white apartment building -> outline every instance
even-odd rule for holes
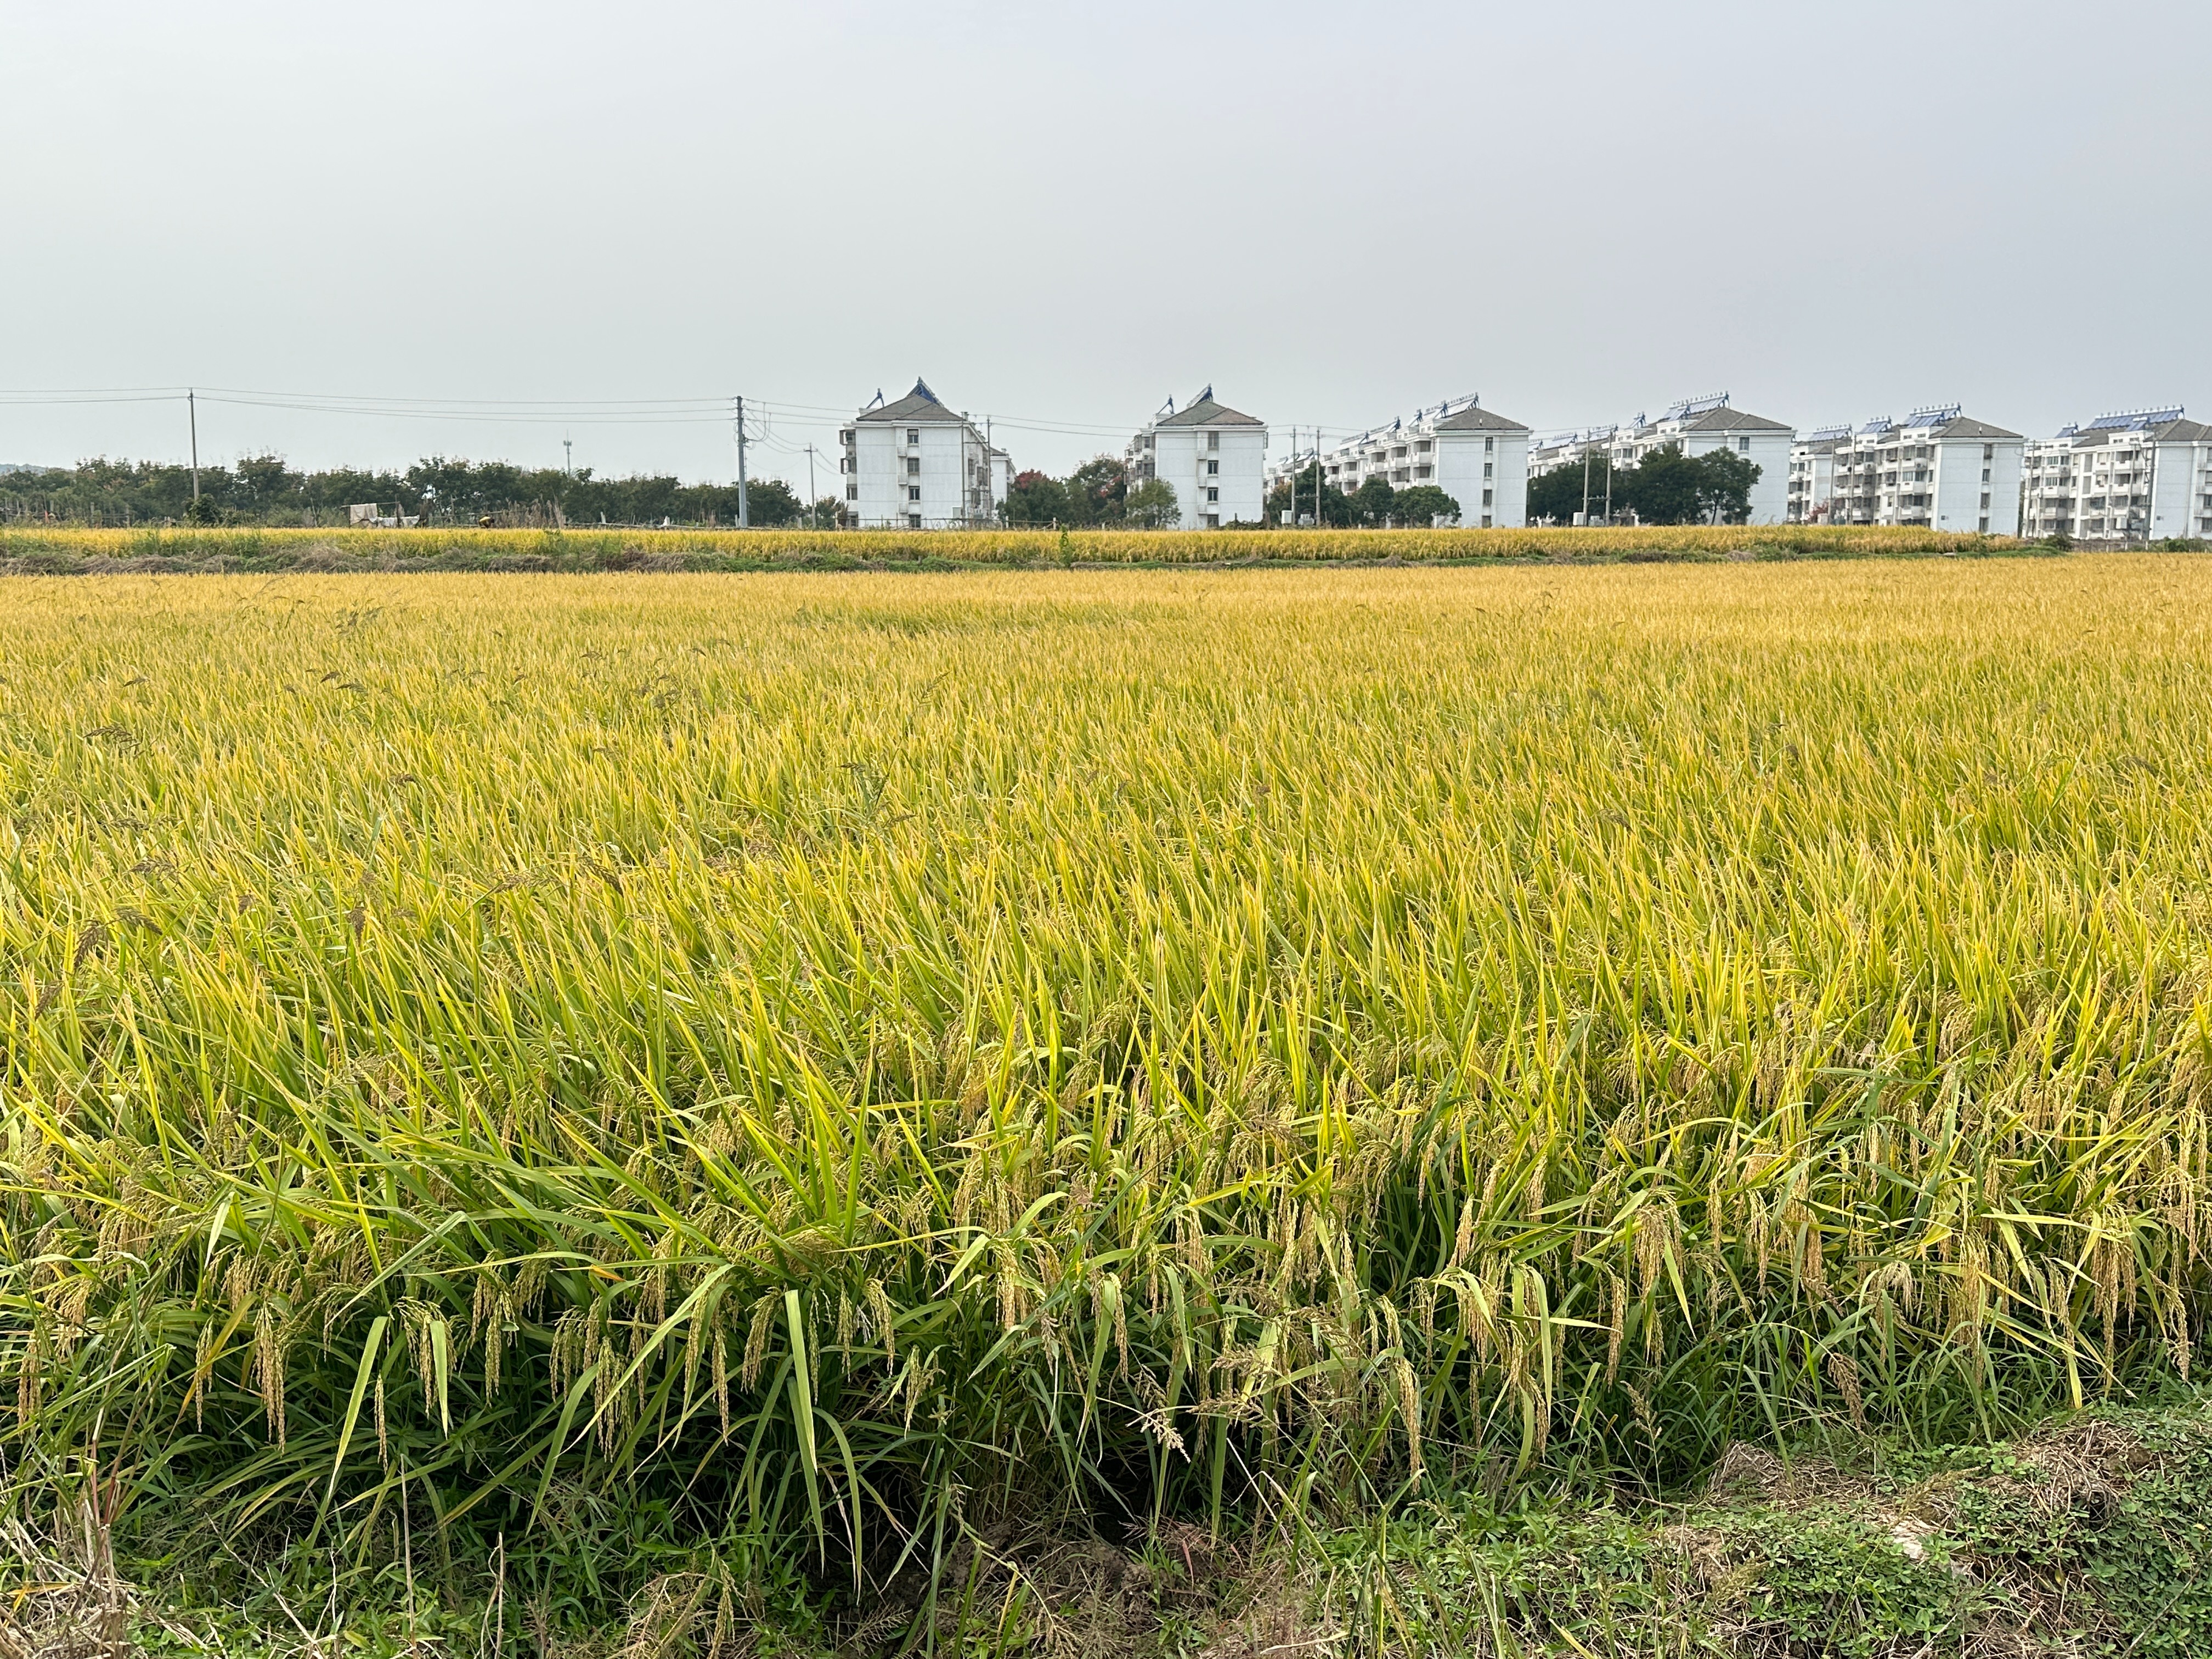
[[[1790,522],[1879,526],[1914,526],[1940,530],[2017,535],[2024,440],[2021,434],[1966,416],[1955,404],[1915,410],[1901,425],[1887,416],[1870,421],[1854,433],[1840,428],[1818,431],[1791,448],[1789,508]]]
[[[1319,459],[1326,481],[1347,495],[1355,492],[1370,477],[1381,477],[1397,489],[1434,484],[1459,504],[1458,525],[1469,527],[1520,526],[1525,520],[1530,429],[1523,424],[1480,407],[1477,397],[1455,398],[1355,436],[1323,453],[1296,454],[1270,474],[1269,487],[1288,481]]]
[[[841,430],[841,462],[847,523],[859,527],[934,529],[987,526],[994,522],[1011,482],[1011,462],[963,413],[951,410],[919,379],[910,394],[887,405],[878,398]]]
[[[1799,439],[1792,445],[1785,517],[1788,523],[1824,522],[1831,508],[1833,492],[1836,451],[1852,439],[1851,428],[1846,424],[1816,429]]]
[[[2088,541],[2137,542],[2174,537],[2212,538],[2212,427],[2185,419],[2180,405],[2164,409],[2112,413],[2026,447],[2021,533],[2033,537],[2058,534]]]
[[[1132,437],[1124,453],[1128,487],[1155,477],[1172,487],[1183,529],[1212,529],[1232,524],[1257,526],[1263,521],[1267,430],[1263,422],[1217,402],[1209,384],[1184,410],[1158,416]]]
[[[1789,424],[1733,409],[1726,392],[1674,403],[1655,420],[1641,413],[1626,425],[1588,428],[1552,439],[1531,453],[1530,476],[1538,477],[1565,465],[1580,465],[1587,450],[1599,459],[1609,455],[1616,468],[1637,465],[1655,450],[1674,444],[1692,457],[1723,448],[1742,456],[1760,469],[1750,494],[1747,523],[1754,525],[1784,523],[1788,508],[1790,451],[1796,436]]]

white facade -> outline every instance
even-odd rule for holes
[[[994,448],[967,416],[947,407],[919,380],[911,393],[891,404],[865,409],[841,430],[841,469],[847,523],[864,528],[938,529],[987,526],[994,523],[1012,479],[1011,463],[1005,452]]]
[[[1288,482],[1319,459],[1326,482],[1346,494],[1354,493],[1369,477],[1381,477],[1398,489],[1426,484],[1439,488],[1459,505],[1457,524],[1464,527],[1520,526],[1525,520],[1530,428],[1480,407],[1475,397],[1450,399],[1384,427],[1370,428],[1323,453],[1294,455],[1270,475],[1269,486]]]
[[[1957,404],[1917,410],[1901,425],[1885,416],[1869,422],[1855,433],[1832,428],[1812,434],[1792,448],[1789,513],[1791,522],[1915,526],[2010,536],[2017,534],[2024,441],[2020,434],[1962,416]]]
[[[2075,539],[2110,542],[2212,537],[2212,427],[2184,419],[2181,407],[2106,415],[2083,427],[2067,427],[2053,438],[2026,445],[2021,533],[2032,537],[2061,534]]]
[[[1265,423],[1217,402],[1209,385],[1185,410],[1158,417],[1133,436],[1125,451],[1128,488],[1157,477],[1174,489],[1182,529],[1211,529],[1235,524],[1258,526],[1263,520],[1267,440]]]
[[[1825,522],[1832,507],[1837,450],[1850,442],[1853,434],[1848,425],[1818,429],[1796,441],[1792,446],[1785,518],[1789,523]]]
[[[1788,424],[1732,409],[1726,392],[1676,403],[1655,420],[1639,413],[1632,422],[1559,435],[1537,447],[1531,454],[1530,476],[1540,476],[1563,466],[1581,464],[1586,451],[1601,459],[1609,456],[1615,468],[1637,465],[1655,450],[1674,444],[1692,458],[1723,448],[1740,455],[1760,468],[1749,495],[1749,525],[1784,523],[1789,506],[1790,460],[1795,434]]]

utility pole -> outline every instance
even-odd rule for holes
[[[814,528],[820,528],[817,514],[817,501],[815,478],[815,446],[810,443],[805,447],[809,463],[809,490],[807,501],[808,523]]]
[[[564,437],[565,466],[566,475],[573,480],[574,475],[573,462],[573,439]]]
[[[750,525],[745,453],[746,438],[744,422],[744,399],[741,395],[735,398],[736,438],[738,454],[738,525],[740,528],[748,528]]]
[[[197,502],[200,498],[200,486],[197,450],[196,389],[187,389],[188,416],[191,432],[191,471],[192,500]]]
[[[1607,466],[1605,484],[1605,500],[1604,520],[1607,526],[1611,526],[1613,473],[1613,465],[1611,445],[1608,440]]]
[[[1584,455],[1584,487],[1581,520],[1583,527],[1588,527],[1589,516],[1589,512],[1590,495],[1590,447],[1586,436],[1583,441]]]

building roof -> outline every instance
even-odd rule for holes
[[[1477,406],[1472,406],[1435,422],[1435,430],[1441,431],[1480,430],[1529,430],[1525,425]]]
[[[2084,430],[2094,431],[2108,430],[2116,431],[2151,429],[2179,420],[2185,413],[2184,406],[2175,405],[2160,409],[2118,411],[2100,416],[2087,425]]]
[[[2163,441],[2195,442],[2212,440],[2212,425],[2173,416],[2148,424],[2111,425],[2094,422],[2087,427],[2063,428],[2046,443],[2065,443],[2076,449],[2094,447],[2130,438]]]
[[[1765,430],[1788,432],[1793,430],[1787,423],[1736,410],[1723,404],[1684,421],[1684,431],[1718,431]]]
[[[1193,427],[1212,425],[1262,425],[1258,419],[1230,408],[1212,398],[1210,387],[1187,408],[1175,414],[1160,418],[1152,424],[1158,427]]]
[[[856,421],[872,422],[941,422],[966,424],[966,417],[945,406],[921,380],[918,379],[912,392],[903,398],[881,408],[865,410],[856,416]]]
[[[2022,434],[1971,418],[1960,416],[1953,419],[1934,428],[1936,434],[1946,438],[1974,439],[2020,439]]]

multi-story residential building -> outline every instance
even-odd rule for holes
[[[1132,438],[1124,453],[1130,488],[1149,478],[1164,481],[1173,489],[1183,529],[1218,528],[1229,524],[1260,525],[1263,519],[1267,432],[1264,422],[1218,403],[1209,385],[1183,410],[1158,416]]]
[[[858,527],[945,528],[988,525],[994,521],[1011,482],[1011,461],[966,415],[946,407],[920,379],[908,396],[885,405],[879,398],[840,431],[846,520]]]
[[[1902,424],[1881,416],[1857,429],[1825,428],[1792,447],[1789,516],[1791,522],[1922,526],[1941,530],[2016,535],[2024,441],[2021,434],[1968,417],[1954,404],[1917,410]]]
[[[1848,424],[1817,429],[1800,438],[1792,445],[1785,517],[1788,523],[1824,522],[1832,507],[1836,451],[1852,438]]]
[[[1319,459],[1326,482],[1350,495],[1369,478],[1380,476],[1396,488],[1435,485],[1458,504],[1458,523],[1464,526],[1521,526],[1525,520],[1530,429],[1522,423],[1480,407],[1478,398],[1469,395],[1416,410],[1414,416],[1363,432],[1322,453],[1295,454],[1271,475],[1269,487],[1285,482]]]
[[[2132,542],[2176,537],[2212,537],[2212,427],[2185,419],[2181,406],[2115,413],[2026,446],[2021,533],[2037,537],[2057,534],[2088,541]]]
[[[1626,425],[1592,428],[1559,435],[1538,446],[1530,454],[1529,476],[1539,477],[1564,466],[1582,465],[1586,452],[1600,461],[1608,457],[1616,468],[1637,465],[1655,450],[1674,444],[1692,457],[1724,448],[1749,460],[1760,470],[1750,493],[1748,524],[1783,523],[1788,512],[1790,461],[1795,431],[1787,424],[1733,409],[1727,392],[1675,403],[1655,419],[1640,413]]]

